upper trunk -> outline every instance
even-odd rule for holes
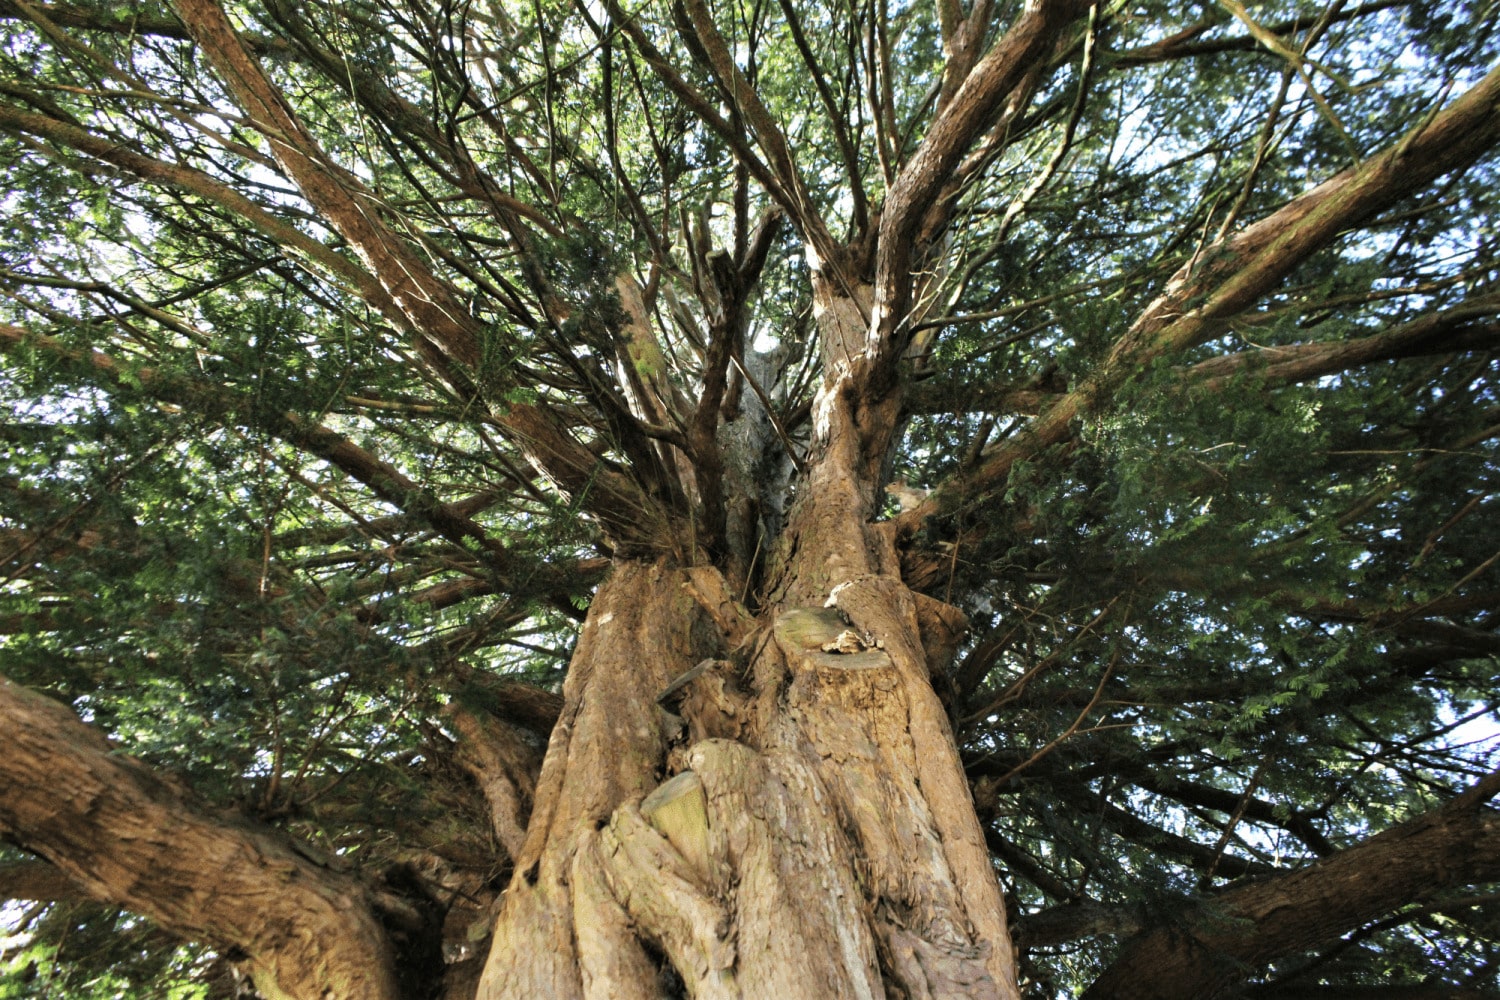
[[[718,569],[621,562],[596,594],[569,672],[564,712],[547,753],[529,833],[503,906],[480,992],[480,997],[662,997],[663,956],[692,997],[1015,997],[1017,992],[1002,900],[944,711],[929,682],[934,660],[949,656],[963,626],[961,613],[903,587],[888,534],[873,522],[879,478],[900,401],[893,392],[874,399],[862,391],[869,295],[833,295],[819,287],[819,316],[828,375],[815,403],[813,440],[798,495],[768,562],[767,599],[757,617],[733,598]]]

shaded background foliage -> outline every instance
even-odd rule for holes
[[[556,689],[609,543],[450,385],[421,374],[408,338],[363,304],[339,266],[355,258],[297,192],[210,76],[164,5],[0,3],[0,318],[52,341],[9,347],[1,385],[0,671],[70,703],[121,745],[226,810],[278,825],[361,871],[412,864],[453,898],[492,896],[508,874],[476,786],[456,758],[452,707],[491,705],[501,680]],[[1500,590],[1496,487],[1496,199],[1493,155],[1347,234],[1208,342],[1138,373],[1062,447],[1035,454],[998,487],[953,491],[915,543],[937,567],[927,589],[968,611],[974,629],[945,683],[951,712],[1018,926],[1029,996],[1072,995],[1108,964],[1121,935],[1237,883],[1307,863],[1429,808],[1500,764],[1494,731]],[[916,488],[959,482],[1051,399],[1092,372],[1180,266],[1211,267],[1204,247],[1395,139],[1480,77],[1498,56],[1494,3],[1259,4],[1253,20],[1311,60],[1299,71],[1222,6],[1100,5],[984,170],[957,192],[957,220],[916,306],[909,417],[890,472]],[[696,246],[743,247],[767,195],[647,62],[662,57],[703,94],[714,82],[666,3],[631,12],[557,3],[265,2],[232,12],[306,126],[448,282],[486,332],[478,380],[490,396],[554,402],[590,450],[623,470],[636,460],[601,387],[628,381],[609,333],[621,270],[641,275],[666,343],[671,384],[693,397],[703,370]],[[943,55],[927,6],[721,3],[714,12],[745,73],[788,136],[816,206],[837,233],[864,231],[897,163],[924,134]],[[0,996],[191,995],[226,991],[222,964],[106,907],[66,900],[6,906]],[[1446,887],[1328,947],[1277,962],[1254,978],[1265,989],[1403,983],[1495,992],[1500,913],[1492,886]],[[775,240],[747,330],[781,426],[802,446],[815,374],[807,267],[795,232]],[[505,566],[412,516],[427,500],[393,504],[287,433],[286,415],[340,433],[506,545]],[[1274,372],[1284,347],[1351,342],[1451,310],[1458,318],[1422,348],[1289,381]],[[168,185],[86,147],[81,134],[182,172]],[[217,193],[232,187],[306,244],[271,237]],[[504,211],[478,197],[465,160],[502,185]],[[553,325],[530,277],[538,270],[571,315]]]

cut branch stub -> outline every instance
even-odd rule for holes
[[[707,819],[702,783],[696,773],[689,769],[664,782],[641,802],[641,813],[671,844],[706,884],[716,880],[710,879]]]
[[[873,640],[868,642],[848,626],[837,610],[798,608],[785,612],[778,618],[776,626],[777,636],[815,669],[845,670],[888,669],[892,667],[892,660],[883,650],[876,648]]]
[[[929,673],[935,676],[946,671],[969,629],[970,624],[968,618],[959,608],[923,594],[913,591],[920,637]]]
[[[706,659],[674,680],[657,699],[659,703],[681,716],[688,724],[688,745],[710,738],[738,739],[747,736],[748,720],[745,712],[746,696],[729,672],[732,665],[726,660]]]

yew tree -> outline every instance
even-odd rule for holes
[[[0,996],[363,998],[1263,998],[1500,996],[1500,763],[1495,702],[1500,651],[1500,180],[1500,45],[1493,2],[1171,2],[809,0],[0,0],[0,901]]]

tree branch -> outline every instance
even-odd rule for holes
[[[1443,888],[1500,879],[1500,811],[1483,805],[1500,792],[1500,772],[1495,772],[1445,805],[1299,871],[1226,891],[1181,920],[1143,932],[1126,945],[1121,955],[1084,994],[1085,1000],[1164,1000],[1217,997],[1251,972],[1279,956],[1319,946],[1402,905],[1424,899]]]
[[[906,316],[909,302],[914,239],[926,213],[971,145],[1002,111],[1005,100],[1029,77],[1038,61],[1042,60],[1064,28],[1088,8],[1078,0],[1037,0],[975,66],[949,104],[935,119],[919,149],[898,175],[886,199],[880,223],[875,272],[875,291],[868,350],[878,365],[894,363],[904,345]]]
[[[185,790],[162,780],[133,759],[124,757],[62,705],[0,677],[0,759],[6,792],[0,796],[0,830],[8,839],[47,859],[93,898],[124,906],[187,938],[240,948],[250,955],[263,993],[315,1000],[329,995],[399,1000],[393,951],[376,917],[376,900],[360,882],[301,857],[271,834],[215,818]]]
[[[149,397],[183,406],[216,419],[234,419],[264,429],[322,459],[369,487],[378,498],[433,526],[448,541],[480,556],[512,594],[536,592],[536,587],[565,589],[566,574],[527,573],[529,583],[523,585],[508,549],[460,510],[442,501],[388,463],[361,448],[346,437],[292,413],[260,407],[254,398],[243,398],[221,386],[201,384],[143,367],[128,368],[100,351],[76,352],[50,337],[0,323],[0,352],[43,351],[56,358],[87,366],[93,377],[104,379],[117,392],[124,392],[132,384]]]
[[[1500,141],[1500,71],[1497,67],[1469,91],[1407,133],[1391,146],[1291,201],[1266,218],[1200,252],[1169,281],[1165,291],[1150,304],[1085,382],[1060,398],[1023,431],[998,448],[969,476],[943,485],[923,504],[901,515],[900,530],[910,531],[954,494],[989,490],[1005,480],[1015,463],[1072,437],[1074,419],[1107,403],[1118,387],[1159,357],[1182,351],[1222,332],[1226,320],[1249,307],[1297,267],[1344,232],[1447,173],[1466,168]]]
[[[774,118],[736,65],[703,0],[681,0],[688,15],[697,40],[707,55],[710,65],[730,103],[748,122],[758,144],[764,153],[782,188],[791,197],[791,203],[783,206],[805,238],[825,260],[835,259],[833,242],[820,215],[816,211],[796,164],[790,145]]]

